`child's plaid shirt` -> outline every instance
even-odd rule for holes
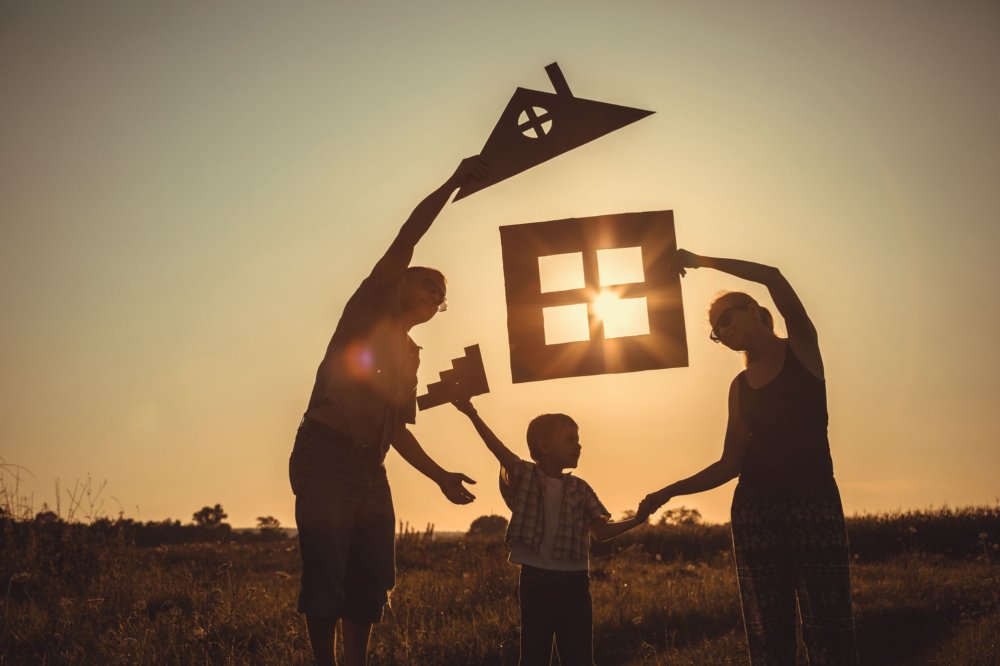
[[[543,494],[544,473],[536,463],[520,459],[511,469],[501,468],[500,489],[503,499],[512,513],[506,536],[507,543],[518,541],[526,544],[536,551],[541,547],[544,523]],[[567,473],[563,477],[564,487],[553,555],[554,559],[567,559],[582,560],[588,557],[590,544],[589,525],[595,519],[607,519],[611,516],[591,487],[584,481]]]

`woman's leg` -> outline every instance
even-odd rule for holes
[[[767,498],[742,487],[737,487],[732,506],[732,533],[742,610],[751,664],[796,664],[796,611],[794,582],[790,553],[784,539],[781,526],[782,508]]]
[[[808,653],[809,663],[815,665],[838,664],[858,664],[858,660],[852,604],[848,542],[839,491],[834,487],[830,492],[808,500],[798,514],[805,522],[796,533],[804,538],[799,541],[795,560],[799,606],[802,618],[803,639]]]

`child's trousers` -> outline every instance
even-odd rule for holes
[[[556,571],[521,565],[519,588],[521,620],[520,666],[549,666],[554,636],[561,666],[593,666],[593,620],[588,571]]]

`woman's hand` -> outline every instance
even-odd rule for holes
[[[701,257],[684,249],[678,249],[672,259],[672,269],[681,275],[685,277],[687,268],[699,268],[701,265],[700,261]]]

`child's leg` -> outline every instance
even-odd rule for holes
[[[522,564],[519,581],[519,596],[521,616],[520,666],[548,666],[551,658],[553,633],[555,629],[554,618],[559,600],[553,589],[549,577],[550,572]]]
[[[593,624],[592,601],[589,586],[589,575],[586,570],[576,572],[558,572],[559,580],[558,591],[553,597],[560,608],[560,613],[556,621],[555,634],[560,663],[564,666],[593,666]]]

